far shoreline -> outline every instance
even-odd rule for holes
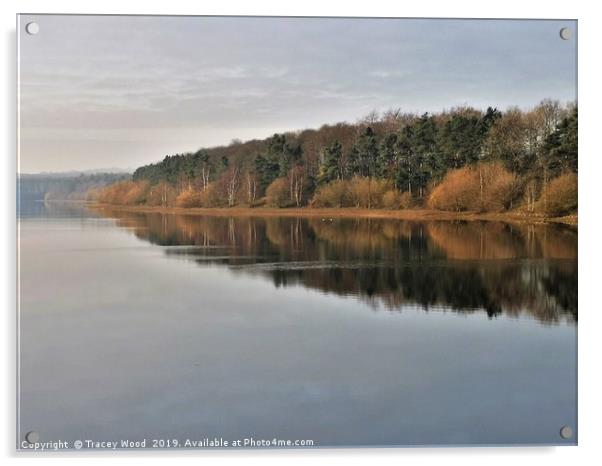
[[[255,207],[207,208],[194,208],[147,206],[140,205],[136,206],[105,204],[93,202],[87,204],[90,208],[101,210],[116,210],[126,212],[175,214],[206,216],[269,217],[358,218],[393,219],[419,221],[497,221],[508,223],[539,224],[562,224],[574,226],[578,226],[578,214],[559,217],[546,217],[539,215],[531,215],[519,212],[490,213],[468,212],[453,212],[425,209],[405,209],[397,210],[354,208],[316,208],[310,207],[288,208]]]

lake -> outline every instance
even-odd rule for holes
[[[20,208],[20,356],[18,442],[30,431],[38,432],[41,441],[130,441],[177,440],[181,446],[187,439],[309,440],[316,446],[575,444],[577,440],[577,227],[555,225],[514,225],[490,222],[410,222],[402,220],[275,217],[229,217],[130,212],[68,204],[26,203]],[[565,440],[558,434],[563,425],[572,427],[574,436]]]

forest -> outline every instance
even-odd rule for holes
[[[548,98],[527,111],[514,106],[503,111],[490,107],[484,111],[469,107],[459,107],[437,113],[416,114],[393,110],[382,113],[373,112],[353,124],[344,122],[301,131],[278,134],[263,140],[233,141],[227,146],[200,149],[196,152],[168,155],[159,162],[137,168],[130,180],[123,180],[91,193],[92,199],[105,204],[169,207],[281,207],[351,207],[371,209],[431,209],[447,211],[501,212],[512,211],[548,216],[577,214],[577,143],[578,111],[575,103],[564,105]]]

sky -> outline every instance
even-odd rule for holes
[[[433,112],[464,105],[504,109],[515,105],[526,109],[549,97],[563,102],[576,101],[576,21],[291,18],[23,15],[19,19],[19,85],[20,173],[28,173],[113,168],[132,169],[161,159],[167,155],[227,144],[234,139],[246,140],[267,137],[275,133],[310,128],[341,121],[354,122],[370,112],[397,108],[409,112]],[[39,24],[39,33],[32,36],[24,32],[25,25],[33,20]],[[571,40],[560,39],[560,28],[569,27],[573,32]]]

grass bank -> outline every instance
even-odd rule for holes
[[[146,206],[131,206],[93,203],[88,206],[94,209],[104,210],[108,209],[127,212],[138,212],[211,216],[219,216],[264,217],[268,216],[289,217],[353,218],[385,218],[421,221],[435,220],[452,221],[501,221],[509,223],[529,223],[534,224],[555,223],[578,225],[578,215],[572,215],[560,217],[546,217],[539,215],[513,211],[501,213],[453,212],[425,209],[409,209],[397,210],[350,208],[312,208],[308,207],[296,208],[277,208],[259,207],[253,208],[243,207],[221,208],[189,208]]]

